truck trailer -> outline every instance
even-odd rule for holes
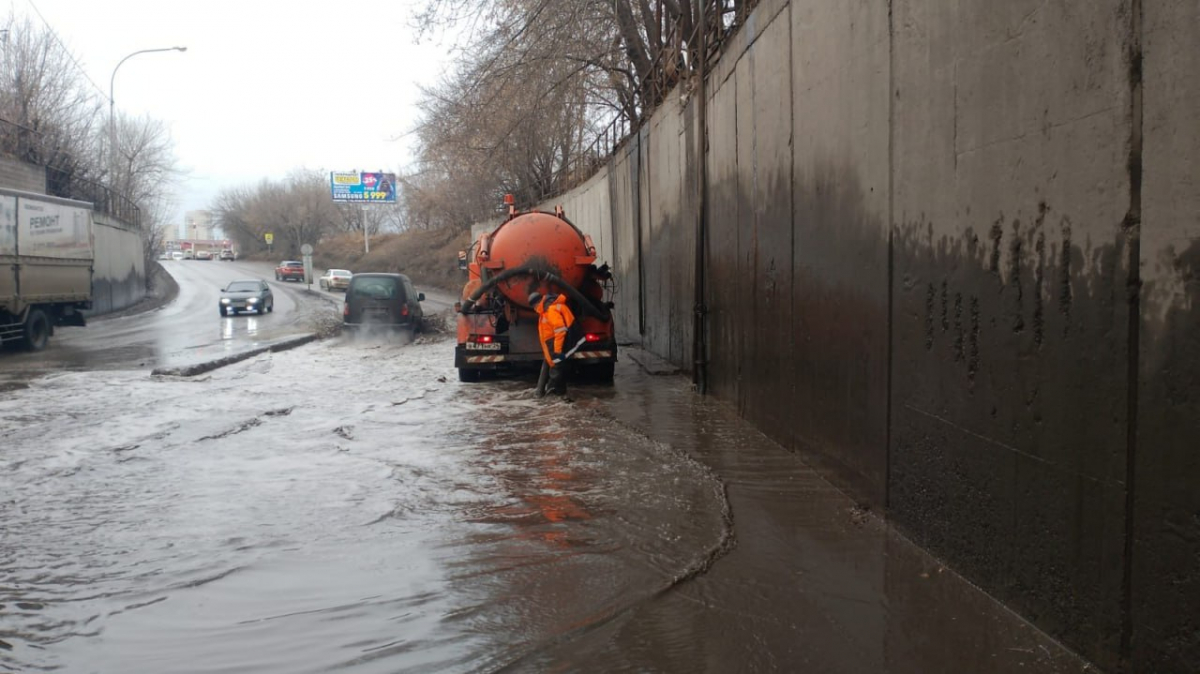
[[[536,211],[516,212],[508,198],[509,217],[492,230],[482,232],[469,250],[460,255],[460,266],[466,266],[469,277],[457,308],[457,344],[454,358],[460,381],[477,382],[482,374],[537,371],[545,358],[538,337],[538,316],[528,302],[531,292],[565,294],[576,319],[577,333],[586,341],[568,358],[570,376],[606,383],[612,382],[618,353],[612,311],[613,277],[607,265],[596,266],[597,255],[592,240],[569,221],[560,206],[553,212]]]
[[[85,318],[81,312],[91,308],[94,255],[92,206],[88,203],[11,190],[0,189],[0,344],[14,342],[34,351],[44,348],[57,326],[85,326]]]

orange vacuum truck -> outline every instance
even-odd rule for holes
[[[544,358],[538,338],[538,316],[527,301],[532,292],[565,294],[576,319],[575,332],[586,341],[569,359],[572,378],[612,383],[617,353],[611,298],[615,287],[608,265],[596,266],[596,250],[591,239],[569,221],[560,206],[552,213],[540,211],[517,212],[510,196],[504,198],[509,210],[508,218],[492,231],[482,233],[469,250],[460,254],[460,265],[470,273],[457,309],[457,343],[454,362],[462,382],[477,382],[484,373],[512,373],[538,371]]]

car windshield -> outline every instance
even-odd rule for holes
[[[254,292],[259,290],[260,286],[255,282],[233,282],[227,287],[227,291],[232,292]]]
[[[397,291],[397,284],[396,279],[384,277],[376,278],[366,278],[358,277],[358,281],[354,283],[353,292],[356,295],[373,299],[392,299]]]

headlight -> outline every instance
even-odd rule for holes
[[[230,299],[226,298],[222,298],[220,301],[221,304],[228,304],[230,303]]]
[[[258,302],[258,298],[252,297],[246,300],[247,303],[250,304]]]

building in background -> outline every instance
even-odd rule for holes
[[[163,249],[169,251],[178,250],[180,238],[179,233],[179,224],[167,224],[160,227],[161,232],[160,239]]]
[[[183,239],[200,240],[211,240],[216,238],[214,218],[212,212],[207,210],[194,210],[185,212]]]

